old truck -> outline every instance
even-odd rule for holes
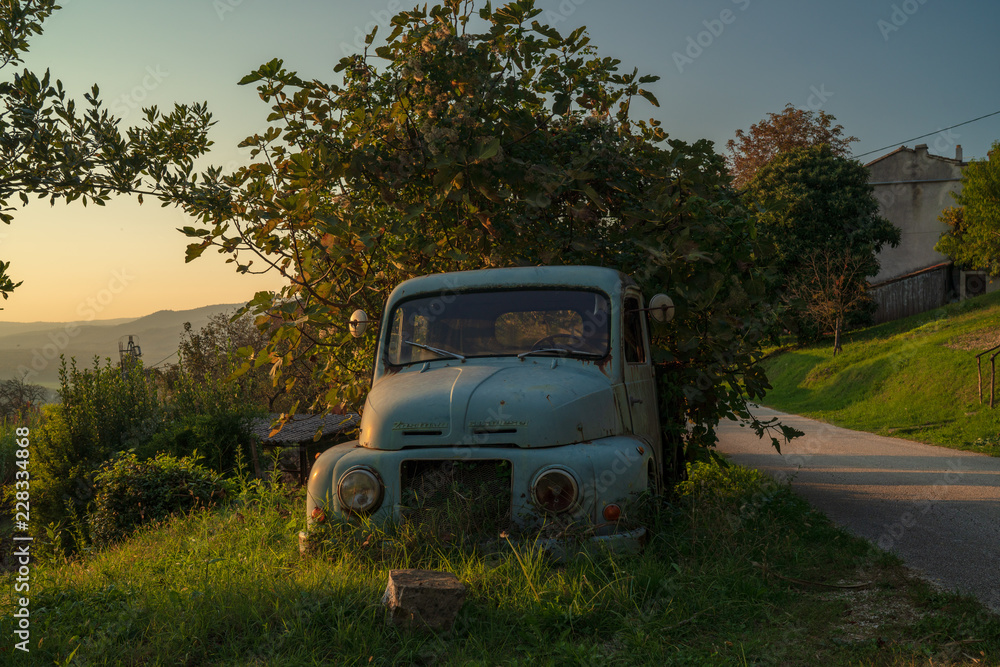
[[[363,408],[359,439],[330,448],[314,462],[308,485],[307,516],[311,523],[334,520],[404,521],[426,519],[429,512],[445,507],[475,517],[476,526],[507,531],[549,525],[578,527],[587,538],[617,544],[642,540],[644,528],[621,525],[622,513],[630,498],[660,483],[665,465],[657,402],[657,391],[649,345],[649,315],[663,322],[673,316],[670,297],[656,294],[647,308],[635,281],[614,269],[587,266],[551,266],[481,270],[423,276],[403,282],[389,296],[379,332],[372,387]],[[359,310],[351,317],[352,334],[363,335],[369,321]]]

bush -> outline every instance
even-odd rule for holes
[[[235,471],[238,460],[250,461],[249,451],[251,414],[244,410],[223,412],[215,414],[190,414],[180,415],[152,438],[147,447],[151,454],[167,453],[177,457],[190,456],[197,452],[207,466],[218,473],[227,474]]]
[[[253,383],[231,376],[237,367],[233,359],[220,360],[212,370],[200,373],[190,372],[183,366],[172,369],[164,381],[164,406],[165,422],[160,431],[137,453],[151,456],[164,451],[175,456],[191,456],[196,450],[207,465],[217,472],[226,474],[234,471],[238,459],[249,460],[252,419],[267,414],[255,400]]]
[[[72,537],[63,544],[68,549],[79,548],[88,537],[79,519],[86,516],[94,496],[94,476],[100,466],[117,454],[144,445],[162,425],[163,415],[157,400],[156,390],[147,379],[144,369],[138,365],[124,370],[111,366],[110,360],[102,367],[96,358],[92,370],[79,370],[73,360],[68,367],[64,359],[60,372],[62,404],[44,407],[45,424],[33,432],[31,485],[33,524],[42,528],[51,525],[73,527]]]
[[[142,461],[132,452],[121,455],[105,464],[95,478],[95,507],[88,517],[91,539],[96,544],[109,544],[127,536],[143,524],[161,520],[175,513],[183,513],[201,507],[210,507],[234,490],[234,485],[212,471],[198,464],[194,458],[179,458],[166,454]]]

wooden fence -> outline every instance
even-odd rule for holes
[[[870,286],[870,293],[878,305],[874,322],[879,323],[893,320],[940,307],[949,302],[949,283],[950,263],[944,263]]]

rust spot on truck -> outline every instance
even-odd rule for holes
[[[609,353],[605,358],[597,362],[598,367],[606,376],[611,377],[610,366],[613,359],[613,354]]]

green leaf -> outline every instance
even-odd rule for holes
[[[495,138],[488,143],[480,147],[478,154],[477,161],[482,161],[496,156],[499,151],[501,144],[500,138]]]
[[[637,93],[649,101],[653,106],[658,107],[660,106],[658,101],[656,97],[649,91],[642,89],[638,89]]]
[[[208,246],[207,242],[202,244],[192,244],[187,246],[185,257],[185,263],[189,262],[200,256]]]
[[[406,207],[406,213],[402,219],[402,222],[408,222],[422,215],[426,209],[426,204],[422,203],[416,203]]]
[[[569,109],[571,101],[571,96],[567,93],[560,92],[554,96],[553,113],[560,116],[565,115]]]

